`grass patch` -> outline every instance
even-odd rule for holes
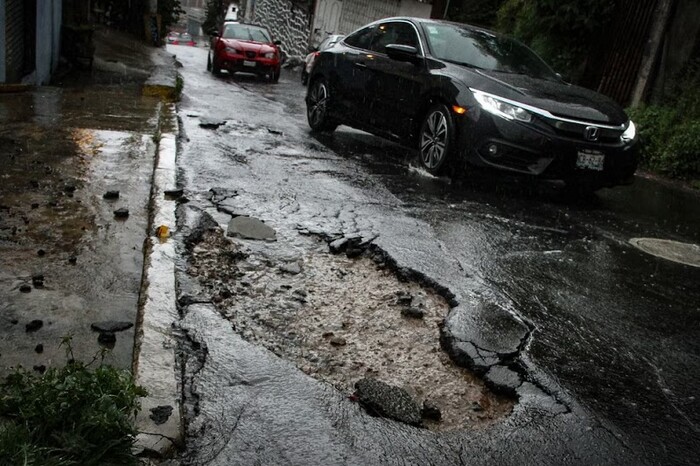
[[[136,386],[130,372],[99,363],[95,368],[90,367],[98,358],[87,364],[73,361],[68,339],[69,364],[62,368],[51,368],[40,376],[22,369],[15,370],[0,386],[0,465],[45,465],[49,466],[138,464],[138,458],[131,453],[136,433],[133,420],[140,407],[139,398],[147,395],[143,388]]]

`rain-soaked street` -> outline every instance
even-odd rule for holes
[[[412,151],[343,126],[331,135],[311,135],[305,119],[304,93],[297,73],[285,72],[276,86],[244,75],[212,77],[206,70],[206,48],[167,46],[183,65],[184,91],[178,111],[182,126],[177,165],[185,199],[177,210],[183,258],[178,271],[187,438],[186,461],[193,464],[696,464],[700,455],[700,402],[696,394],[700,376],[700,251],[693,245],[680,255],[682,263],[650,255],[635,246],[650,238],[700,244],[700,206],[697,193],[639,176],[634,186],[602,191],[587,199],[573,199],[558,187],[478,170],[459,180],[432,177],[419,170]],[[391,406],[364,398],[367,380],[401,388],[408,399],[391,415]],[[424,406],[440,409],[441,422],[426,414]],[[404,422],[372,416],[379,411]]]

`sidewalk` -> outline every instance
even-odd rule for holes
[[[140,367],[134,356],[142,348],[140,336],[144,331],[138,309],[153,300],[143,276],[145,264],[153,265],[148,255],[156,249],[150,242],[153,213],[155,194],[151,187],[158,156],[172,159],[173,182],[160,182],[174,185],[174,135],[163,145],[162,128],[173,128],[171,109],[159,97],[175,90],[174,58],[161,49],[155,49],[119,33],[103,30],[96,33],[96,54],[92,71],[67,71],[56,76],[57,85],[23,90],[0,88],[0,265],[0,378],[19,365],[40,372],[67,362],[60,340],[71,335],[74,357],[87,363],[107,347],[106,363],[125,369]],[[160,352],[174,370],[173,350],[159,347]],[[144,400],[145,423],[149,423],[148,409],[161,401]],[[174,406],[175,414],[169,422],[179,431],[179,407]],[[159,426],[153,423],[140,430],[158,433]],[[155,396],[161,387],[144,386]]]

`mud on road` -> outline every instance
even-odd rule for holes
[[[404,389],[421,405],[425,402],[441,410],[441,422],[423,421],[427,428],[438,431],[485,426],[501,419],[512,411],[514,401],[491,393],[481,380],[466,369],[456,366],[441,348],[439,341],[440,327],[450,307],[447,301],[432,289],[397,275],[378,253],[345,250],[343,254],[330,253],[327,241],[315,236],[301,235],[293,253],[276,254],[258,246],[250,249],[244,240],[225,238],[221,229],[207,231],[190,249],[189,275],[198,278],[218,310],[232,325],[235,331],[248,341],[262,346],[294,364],[308,375],[331,384],[352,400],[357,380],[371,378]]]

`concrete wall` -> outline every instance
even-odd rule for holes
[[[427,18],[431,16],[432,5],[427,3],[416,1],[418,0],[402,0],[399,10],[399,15],[404,16]]]
[[[40,85],[44,85],[50,82],[52,72],[55,71],[58,64],[60,49],[60,38],[62,11],[61,0],[41,0],[37,5],[36,54],[36,84]]]
[[[0,83],[4,83],[6,80],[6,59],[5,52],[6,48],[5,35],[6,26],[5,11],[5,0],[0,0]]]

